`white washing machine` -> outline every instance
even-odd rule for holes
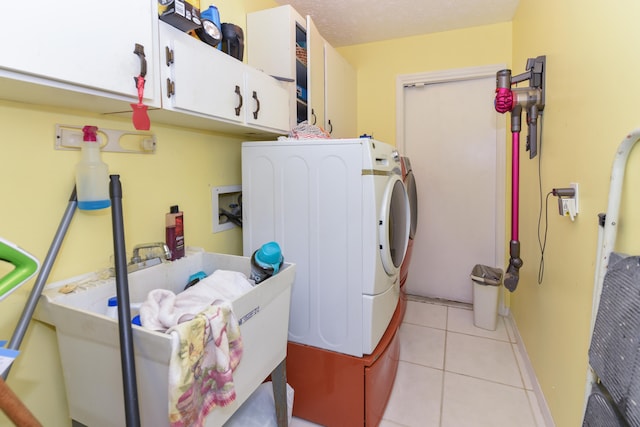
[[[410,228],[409,202],[401,174],[400,159],[395,147],[369,138],[351,139],[287,140],[242,143],[243,251],[246,257],[267,241],[277,241],[281,246],[285,259],[297,265],[296,279],[293,285],[288,340],[355,356],[372,353],[386,329],[397,305],[399,296],[399,271],[406,251]]]

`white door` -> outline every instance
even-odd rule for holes
[[[504,173],[505,119],[494,111],[495,73],[500,67],[472,69],[399,78],[401,109],[398,119],[398,145],[403,155],[409,157],[415,177],[418,196],[418,221],[420,225],[414,241],[413,253],[405,289],[410,294],[470,303],[473,301],[470,274],[475,263],[504,268]]]

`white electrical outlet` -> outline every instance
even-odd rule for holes
[[[575,193],[573,197],[564,197],[560,199],[561,205],[561,214],[564,216],[569,216],[573,222],[575,220],[575,216],[578,214],[579,210],[578,195],[579,197],[579,188],[577,183],[570,183],[570,187],[574,189]]]
[[[572,220],[574,219],[575,215],[575,200],[571,198],[563,198],[561,199],[562,211],[562,215],[565,216],[570,216]]]
[[[575,189],[575,195],[573,198],[575,201],[575,213],[577,214],[579,211],[579,184],[577,183],[570,183],[570,187]]]

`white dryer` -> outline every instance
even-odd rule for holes
[[[407,248],[410,226],[409,204],[401,173],[399,155],[393,146],[368,138],[357,139],[285,140],[242,143],[243,234],[243,253],[248,256],[265,242],[278,241],[286,261],[297,264],[296,280],[293,285],[288,340],[355,356],[370,354],[375,348],[386,329],[397,305],[399,294],[399,271]]]

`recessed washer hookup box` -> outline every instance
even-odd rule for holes
[[[106,316],[107,300],[116,294],[115,278],[95,272],[46,285],[36,310],[35,319],[55,327],[71,419],[88,426],[120,427],[125,425],[118,320]],[[243,345],[243,355],[233,377],[236,393],[236,400],[227,406],[214,408],[205,420],[205,427],[220,427],[242,404],[286,356],[291,289],[295,274],[295,265],[286,263],[281,271],[232,301],[233,311],[239,322]],[[133,325],[133,342],[140,414],[142,427],[169,427],[168,412],[168,378],[171,353],[172,335]],[[179,293],[193,274],[203,270],[208,276],[216,269],[239,271],[248,276],[250,272],[250,258],[190,250],[184,258],[167,263],[163,263],[131,273],[127,276],[131,303],[144,301],[151,290],[160,288]]]
[[[158,0],[158,13],[160,19],[181,30],[187,32],[201,26],[200,9],[200,0]]]

